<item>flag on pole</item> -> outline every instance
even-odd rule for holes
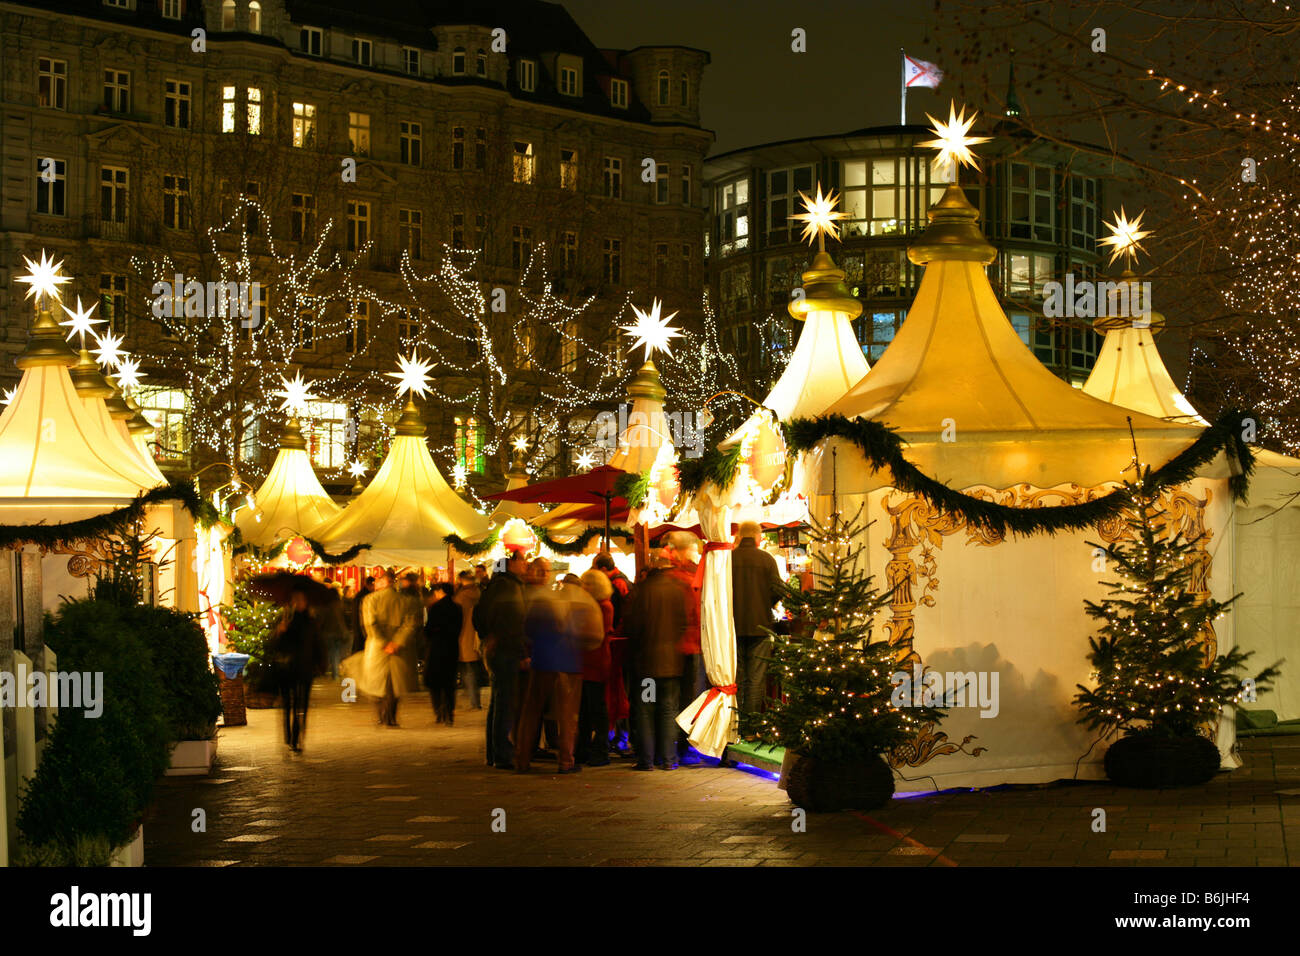
[[[911,57],[904,54],[904,66],[903,79],[905,88],[920,87],[937,88],[942,80],[944,73],[934,64]]]

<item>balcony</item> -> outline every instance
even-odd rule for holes
[[[85,216],[83,220],[84,235],[90,238],[150,245],[160,243],[160,230],[157,223],[148,223],[129,220],[122,222],[97,216]]]

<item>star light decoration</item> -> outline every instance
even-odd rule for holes
[[[1112,247],[1108,265],[1113,264],[1122,254],[1131,265],[1135,261],[1137,253],[1146,251],[1139,241],[1152,235],[1151,231],[1141,229],[1144,212],[1139,212],[1133,220],[1128,219],[1122,205],[1120,212],[1116,214],[1114,223],[1104,223],[1111,234],[1099,240],[1099,244]]]
[[[117,366],[115,377],[118,385],[124,392],[137,389],[140,385],[144,376],[140,369],[139,362],[123,354],[121,360]]]
[[[514,451],[521,453],[526,453],[528,450],[529,442],[527,437],[521,435],[513,439],[511,443]]]
[[[456,489],[463,489],[467,482],[467,468],[463,463],[457,462],[453,468],[453,484]]]
[[[429,362],[419,359],[418,351],[413,353],[410,357],[399,356],[399,371],[384,374],[398,380],[397,393],[399,397],[405,392],[409,392],[413,396],[425,397],[428,393],[429,376],[432,366]]]
[[[839,229],[836,220],[847,218],[847,213],[834,210],[839,198],[833,191],[827,195],[823,195],[819,182],[815,197],[810,197],[800,190],[799,195],[805,207],[805,212],[791,215],[790,219],[804,222],[803,238],[810,242],[816,237],[820,253],[825,251],[825,237],[828,233],[833,239],[839,239]]]
[[[580,471],[585,472],[594,467],[596,463],[594,453],[589,450],[582,450],[574,460],[575,465]]]
[[[676,316],[677,311],[666,316],[661,316],[662,300],[655,299],[648,313],[632,305],[632,310],[636,317],[636,322],[629,326],[621,326],[622,330],[636,337],[631,348],[645,347],[645,361],[650,362],[656,352],[662,352],[667,356],[671,356],[670,339],[683,336],[680,331],[669,325],[670,320]]]
[[[298,417],[306,414],[308,402],[317,400],[317,396],[310,394],[309,383],[302,379],[301,372],[296,372],[293,380],[280,376],[284,388],[273,393],[274,397],[283,398],[280,409],[289,413],[293,417]]]
[[[95,336],[98,347],[94,352],[98,363],[111,368],[116,369],[126,354],[121,351],[123,338],[109,333],[102,336]]]
[[[103,318],[92,318],[92,314],[98,303],[93,303],[87,308],[83,306],[80,297],[78,295],[75,310],[62,305],[63,311],[71,318],[58,324],[70,327],[66,337],[70,339],[78,334],[83,348],[87,334],[94,336],[93,325],[105,322]]]
[[[353,461],[347,466],[347,470],[350,476],[357,480],[359,480],[365,476],[367,469],[365,465],[359,461]]]
[[[16,395],[17,386],[13,387],[14,388],[5,389],[3,396],[2,403],[6,407],[10,405]]]
[[[926,113],[936,138],[919,144],[925,147],[935,148],[939,151],[934,163],[939,167],[964,166],[979,169],[978,160],[969,147],[990,141],[990,137],[969,136],[969,132],[979,114],[974,111],[968,120],[965,114],[965,106],[959,114],[955,108],[955,103],[950,101],[950,112],[948,122],[943,122]]]
[[[28,274],[18,277],[17,281],[27,284],[28,288],[25,298],[37,297],[38,305],[42,298],[52,298],[56,301],[60,299],[59,286],[72,281],[72,277],[61,275],[62,259],[56,263],[42,250],[40,262],[36,262],[25,256],[23,258],[29,270]]]

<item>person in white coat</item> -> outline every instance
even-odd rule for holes
[[[404,694],[417,690],[416,654],[417,644],[423,623],[423,608],[418,594],[394,587],[388,572],[382,568],[375,576],[376,591],[365,599],[362,608],[362,619],[366,637],[359,689],[378,700],[378,723],[395,728],[398,699]]]

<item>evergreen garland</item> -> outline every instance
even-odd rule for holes
[[[242,541],[242,535],[240,541],[232,549],[232,556],[245,555],[256,564],[266,564],[272,562],[284,552],[288,545],[290,539],[283,540],[268,548],[263,548],[257,545]],[[239,533],[237,528],[229,540],[233,540],[235,536]]]
[[[0,548],[31,544],[50,550],[73,546],[76,542],[109,537],[116,534],[125,526],[140,520],[148,506],[167,501],[178,501],[196,520],[207,520],[206,527],[219,518],[210,504],[199,497],[192,483],[185,481],[162,486],[143,493],[126,506],[107,513],[75,521],[53,524],[42,522],[26,525],[0,525]]]
[[[614,489],[617,495],[625,499],[629,508],[640,508],[649,496],[650,482],[650,470],[640,473],[628,473],[618,476],[614,485]]]
[[[603,528],[590,527],[572,542],[564,543],[557,541],[551,537],[545,529],[532,528],[533,532],[544,545],[556,554],[565,555],[578,555],[584,553],[587,546],[593,538],[603,537]],[[611,528],[610,535],[611,539],[618,538],[629,542],[635,539],[632,534],[623,529],[617,528]]]
[[[682,494],[695,494],[707,483],[711,483],[722,489],[728,488],[735,478],[740,460],[741,447],[739,442],[725,451],[710,446],[699,458],[680,460],[676,465]]]
[[[495,545],[499,538],[499,529],[495,529],[481,541],[476,543],[469,543],[455,533],[444,536],[443,541],[462,554],[471,557],[475,557],[488,553]]]
[[[968,524],[1004,536],[1008,531],[1022,535],[1084,529],[1123,513],[1130,503],[1129,493],[1121,488],[1088,502],[1073,505],[1018,507],[986,501],[952,489],[923,473],[903,456],[903,438],[880,422],[829,415],[813,419],[798,419],[786,424],[786,438],[791,454],[807,451],[826,438],[840,437],[856,445],[873,469],[889,469],[895,489],[918,495],[942,511],[962,517]],[[1230,489],[1235,499],[1244,499],[1254,467],[1254,453],[1242,437],[1243,422],[1259,418],[1239,410],[1228,409],[1187,448],[1157,470],[1144,475],[1144,490],[1151,493],[1187,482],[1222,449],[1240,464],[1241,473],[1230,478]]]
[[[324,563],[333,565],[348,563],[358,556],[361,552],[370,549],[370,544],[358,544],[338,553],[332,553],[326,550],[322,544],[311,537],[302,536],[316,557]]]

